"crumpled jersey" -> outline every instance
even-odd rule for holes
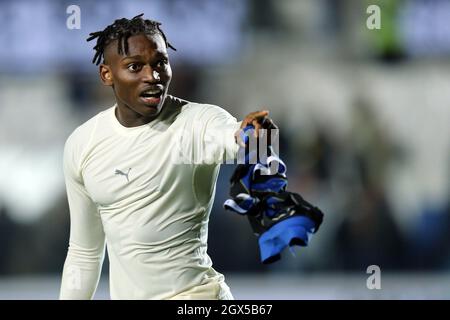
[[[307,246],[313,234],[317,232],[323,220],[323,215],[322,211],[305,200],[297,193],[286,191],[287,185],[286,165],[273,150],[272,146],[268,143],[266,155],[259,156],[256,150],[249,150],[249,135],[253,130],[253,126],[247,126],[240,134],[246,146],[244,151],[244,164],[239,164],[231,177],[230,198],[224,202],[225,209],[247,216],[254,232],[258,239],[261,261],[265,265],[281,259],[281,253],[286,247],[299,246]]]

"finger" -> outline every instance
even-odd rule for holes
[[[270,113],[266,110],[262,111],[255,112],[252,116],[254,117],[252,118],[256,118],[260,119],[265,117]]]
[[[253,119],[258,119],[263,118],[269,114],[269,111],[267,110],[262,110],[264,111],[259,111],[253,112],[247,115],[243,120],[241,124],[241,128],[243,128],[253,121]]]
[[[267,110],[263,110],[262,113],[264,116],[265,117],[267,117],[269,115],[269,111]]]
[[[258,121],[258,119],[257,121],[256,119],[252,121],[252,125],[254,126],[254,137],[257,138],[259,134],[259,130],[261,127],[261,126]]]
[[[242,122],[240,128],[242,129],[246,127],[250,121],[250,118],[246,117]]]

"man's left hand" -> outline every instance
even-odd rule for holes
[[[235,133],[237,143],[243,147],[246,147],[240,137],[240,131],[249,125],[253,125],[254,129],[254,135],[257,139],[260,133],[259,129],[278,129],[276,125],[274,124],[273,120],[268,117],[270,111],[266,110],[261,111],[257,111],[249,113],[242,121],[240,128],[240,130]]]

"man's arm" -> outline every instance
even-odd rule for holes
[[[87,193],[82,181],[79,167],[76,158],[79,152],[75,151],[74,147],[69,137],[64,150],[64,172],[68,199],[70,210],[70,238],[68,251],[64,266],[61,285],[60,295],[60,299],[92,299],[96,290],[100,276],[105,250],[105,237],[101,220],[95,204],[93,202]]]
[[[223,163],[222,160],[232,160],[236,158],[239,147],[239,145],[244,146],[240,138],[240,131],[248,125],[253,125],[255,129],[255,135],[257,136],[260,131],[258,129],[266,129],[266,124],[270,123],[274,126],[273,121],[268,117],[269,111],[257,111],[247,114],[242,121],[238,121],[225,110],[217,107],[213,107],[208,114],[209,116],[206,123],[206,128],[201,136],[201,140],[203,144],[201,148],[201,153],[205,156],[201,159],[216,163]]]

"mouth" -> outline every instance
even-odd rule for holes
[[[141,92],[140,97],[140,98],[144,103],[144,104],[155,107],[156,106],[160,103],[164,92],[162,87],[156,87],[155,88],[147,89]]]

